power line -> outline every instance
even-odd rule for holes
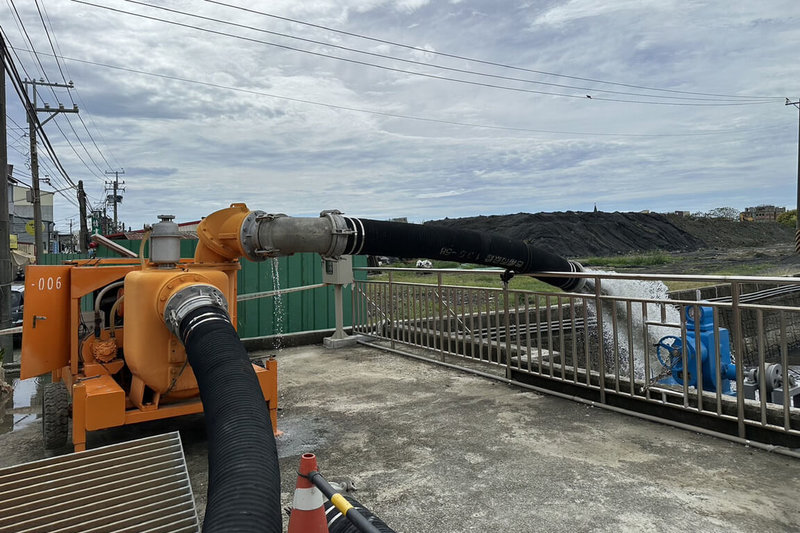
[[[32,54],[37,63],[39,64],[41,77],[45,78],[45,81],[49,82],[49,79],[47,79],[46,72],[43,65],[35,51],[35,47],[31,38],[25,27],[21,17],[13,0],[9,0],[12,8],[15,14],[16,14],[16,18],[19,22],[18,28],[27,40],[31,48]]]
[[[64,85],[72,85],[71,81],[68,83],[57,54],[56,48],[53,41],[54,37],[52,38],[39,5],[39,0],[35,0],[35,4],[38,12],[41,23],[53,53],[53,57],[62,79]],[[94,164],[98,171],[102,173],[103,169],[96,162],[78,134],[68,116],[66,120],[75,137],[92,163]],[[55,123],[59,131],[65,139],[75,154],[88,170],[93,174],[94,172],[77,151],[57,121]],[[74,106],[75,104],[68,87],[68,95]],[[51,90],[56,98],[58,98],[52,86]],[[38,54],[34,48],[32,48],[34,54]],[[94,176],[102,180],[98,175]]]
[[[47,38],[54,55],[56,55],[56,50],[53,44],[53,40],[51,38],[50,33],[45,23],[43,15],[39,5],[39,0],[35,0],[35,5],[44,29]],[[62,69],[60,64],[56,57],[56,64],[61,75],[62,80],[64,84],[67,84],[67,80]]]
[[[20,33],[24,35],[31,47],[30,52],[38,64],[41,70],[41,77],[50,82],[43,64],[39,57],[40,53],[36,51],[31,38],[17,9],[12,0],[10,0],[11,4],[16,15],[16,20]],[[80,155],[57,121],[56,125],[59,131],[71,148],[81,162],[96,179],[103,180],[103,178],[96,174]],[[103,171],[94,159],[80,137],[69,119],[67,121],[75,136],[75,137],[89,158],[96,167],[98,171],[102,173]],[[60,64],[47,27],[42,16],[42,12],[39,9],[39,15],[51,46],[53,52],[53,56],[63,79],[66,81],[63,71]],[[57,101],[58,96],[51,85],[50,90]],[[39,8],[38,0],[36,0],[37,11]],[[27,73],[21,61],[20,63],[24,71]],[[87,132],[91,139],[91,135],[87,127]],[[75,103],[68,92],[73,104]],[[105,158],[98,149],[102,157],[105,161]]]
[[[161,6],[149,4],[138,0],[125,0],[126,2],[185,16],[259,32],[346,51],[425,67],[431,67],[457,73],[496,79],[555,87],[565,89],[577,89],[585,92],[614,94],[618,95],[690,101],[720,101],[719,97],[675,96],[666,96],[596,88],[562,84],[494,74],[440,65],[378,53],[297,36],[215,18]],[[740,103],[764,103],[766,102],[749,99],[745,102],[740,99]],[[598,97],[593,94],[593,99]]]
[[[7,34],[2,26],[0,26],[0,31],[3,35],[7,44],[7,47],[11,48],[19,63],[22,69],[25,73],[26,77],[30,78],[33,77],[29,75],[22,61],[16,51],[11,45],[11,41]],[[23,30],[17,17],[12,16],[12,20],[13,19],[21,38],[25,41],[25,36]],[[9,11],[15,11],[15,6],[11,4],[11,0],[6,0],[6,4],[8,5]],[[32,55],[34,54],[29,51]],[[36,59],[34,56],[34,60]]]
[[[7,48],[4,48],[2,52],[5,56],[5,67],[16,93],[23,103],[26,109],[31,109],[33,106],[23,86],[23,82],[17,70],[16,65],[11,57],[7,52]],[[75,186],[60,161],[56,155],[51,143],[37,115],[33,113],[30,120],[35,121],[37,134],[41,139],[46,150],[62,175],[70,185]]]
[[[731,98],[764,99],[783,99],[779,96],[748,96],[686,91],[645,86],[556,73],[527,68],[439,51],[431,50],[389,40],[367,36],[362,34],[341,30],[322,25],[312,23],[226,3],[216,0],[203,0],[206,2],[250,13],[307,26],[357,38],[390,45],[424,53],[498,67],[520,71],[563,78],[645,90],[689,95]]]
[[[367,62],[298,48],[262,40],[210,29],[133,12],[96,4],[82,0],[71,0],[74,2],[123,14],[213,34],[298,52],[339,61],[371,67],[389,71],[456,83],[517,92],[586,100],[587,99],[609,102],[655,105],[708,107],[729,106],[758,105],[772,103],[768,101],[723,102],[707,103],[672,102],[633,100],[618,98],[596,97],[585,94],[580,95],[542,91],[494,84],[412,71]]]
[[[602,132],[591,132],[560,130],[550,130],[501,126],[447,120],[352,107],[292,97],[198,80],[171,75],[145,71],[128,67],[97,62],[65,56],[60,56],[62,60],[69,61],[173,81],[194,84],[213,88],[266,97],[345,111],[369,114],[390,118],[442,124],[446,125],[522,133],[529,133],[618,137],[644,138],[655,137],[688,137],[727,134],[736,134],[753,131],[753,129],[741,130],[715,130],[699,132],[679,133],[659,133],[649,134]],[[771,129],[776,127],[762,128]]]
[[[61,50],[56,34],[52,30],[53,26],[48,13],[43,1],[42,2],[42,10],[47,21],[47,23],[42,19],[43,25],[47,33],[47,24],[52,29],[48,34],[48,39],[52,33],[51,49],[53,50],[53,56],[60,71],[62,66],[59,61],[59,57]],[[83,114],[77,114],[77,116],[97,152],[105,163],[107,168],[111,168],[112,166],[99,146],[83,118]],[[85,114],[87,107],[81,97],[77,87],[74,86],[66,90],[74,106],[76,103],[72,96],[73,89],[77,97],[80,102]],[[103,141],[102,135],[98,127],[92,120],[90,115],[89,119]],[[69,76],[69,71],[66,65],[64,65],[64,70]],[[95,164],[99,171],[103,172],[99,165]],[[72,128],[77,138],[79,137],[76,131]],[[94,161],[87,149],[87,154]],[[69,115],[66,115],[67,120],[70,121]],[[39,0],[37,0],[37,9]],[[55,48],[52,46],[55,42]],[[64,77],[62,71],[62,78]]]

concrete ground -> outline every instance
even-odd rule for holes
[[[314,452],[324,476],[333,481],[351,480],[358,490],[352,495],[398,532],[581,532],[585,531],[680,532],[691,530],[707,532],[800,531],[800,461],[721,440],[517,388],[361,346],[329,352],[318,345],[279,350],[280,429],[285,433],[278,441],[284,505],[290,505],[301,453]],[[93,447],[171,430],[180,429],[200,516],[203,512],[207,479],[206,448],[202,417],[196,416],[91,433],[88,446]],[[18,431],[0,435],[0,467],[42,458],[39,420]]]

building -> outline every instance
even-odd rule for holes
[[[18,250],[30,255],[34,255],[34,209],[30,196],[31,188],[10,176],[8,180],[9,224],[10,239],[12,243],[16,240]],[[45,253],[52,250],[54,239],[54,226],[53,203],[54,193],[50,192],[40,191],[42,218],[42,234],[47,246]]]
[[[770,205],[760,205],[755,207],[748,207],[740,214],[740,220],[744,221],[765,222],[773,222],[777,220],[778,216],[786,211],[786,207],[778,207]]]

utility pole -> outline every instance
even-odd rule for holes
[[[789,106],[790,105],[798,108],[798,145],[797,168],[797,210],[796,215],[797,219],[796,223],[795,244],[795,249],[796,253],[800,254],[800,100],[792,102],[787,97],[785,105]]]
[[[83,188],[83,180],[78,180],[78,197],[80,217],[79,244],[79,253],[87,253],[88,234],[87,225],[86,202],[86,195]]]
[[[6,46],[3,38],[0,33],[0,329],[10,328],[11,302],[11,284],[13,280],[10,249],[8,199],[8,169],[7,144],[7,126],[6,117],[7,111],[5,89]],[[12,335],[1,335],[0,340],[0,348],[5,362],[13,362],[13,352]]]
[[[119,175],[125,173],[123,168],[119,170],[107,171],[104,174],[109,175],[113,174],[115,177],[113,182],[106,182],[106,185],[112,188],[113,194],[113,207],[114,221],[113,232],[118,232],[118,203],[121,203],[122,199],[121,192],[124,192],[124,188],[119,187],[125,183],[124,181],[120,182],[119,179]]]
[[[47,247],[43,246],[41,229],[42,221],[37,144],[36,137],[37,125],[41,128],[47,122],[53,118],[59,113],[78,113],[78,106],[74,105],[73,109],[67,109],[61,104],[56,108],[51,108],[46,102],[43,108],[37,108],[37,85],[46,87],[73,88],[73,83],[64,84],[52,83],[41,80],[37,81],[25,79],[22,83],[32,86],[32,93],[31,104],[28,110],[29,133],[30,139],[30,152],[32,187],[32,198],[34,209],[34,254],[38,263],[40,255],[45,252]],[[38,117],[38,112],[49,113],[49,117],[39,124]]]

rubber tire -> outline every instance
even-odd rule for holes
[[[43,442],[45,450],[53,450],[61,448],[66,445],[68,435],[69,409],[69,398],[67,389],[63,382],[45,384],[43,392],[42,422],[43,434]]]

